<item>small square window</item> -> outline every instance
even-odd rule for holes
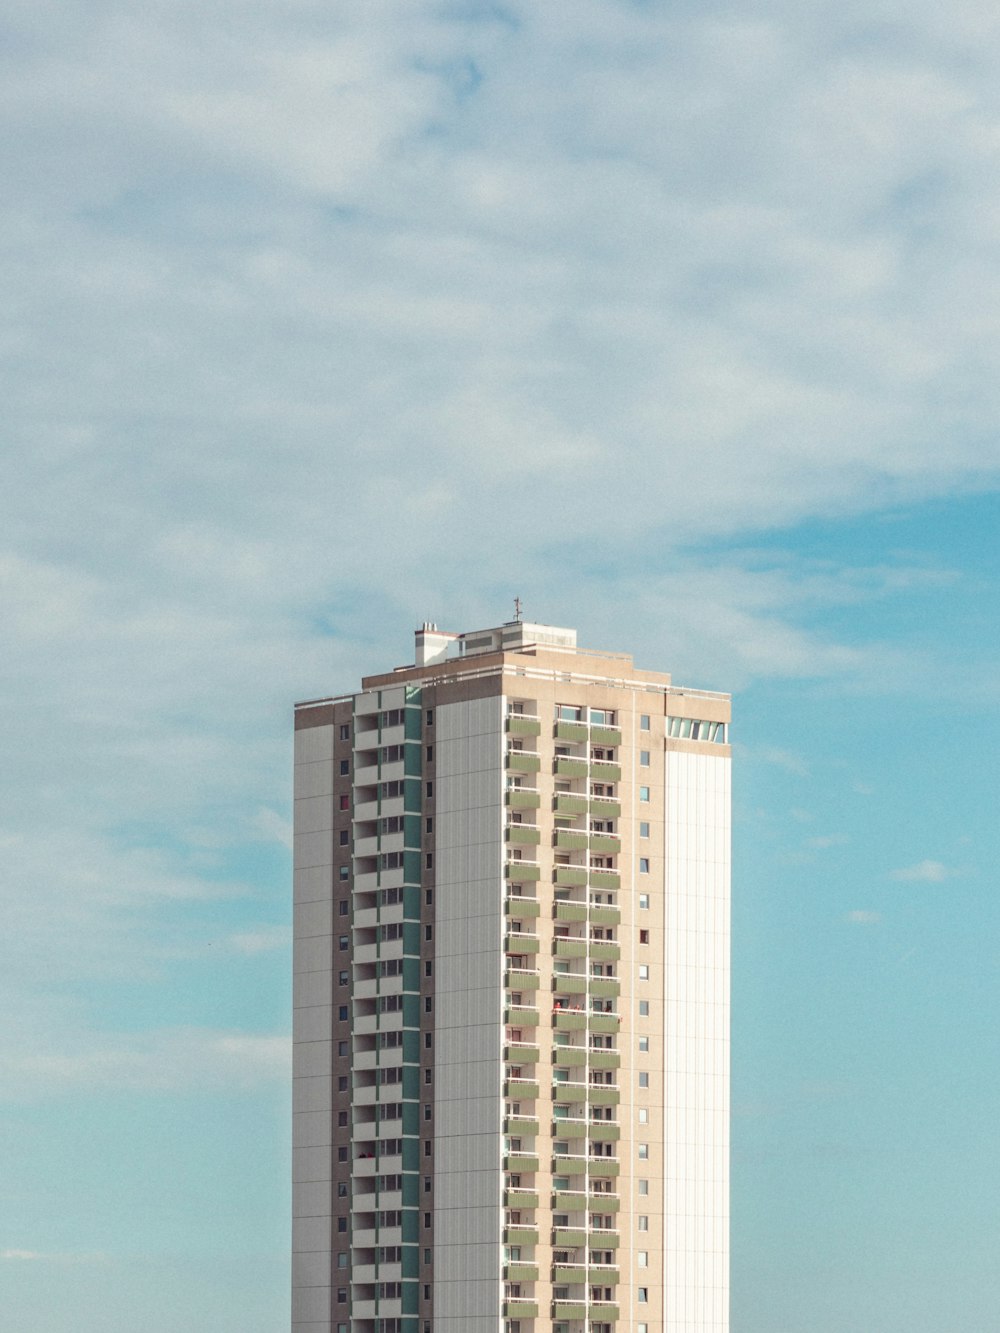
[[[346,1233],[348,1229],[348,1219],[345,1217],[337,1217],[337,1233]]]
[[[337,1157],[339,1162],[346,1162],[348,1158],[348,1148],[345,1146],[340,1146],[337,1150]]]
[[[339,766],[339,774],[342,776],[347,776],[350,772],[350,761],[345,759],[340,761]]]
[[[348,1091],[348,1076],[338,1076],[338,1091]]]
[[[640,1231],[648,1232],[649,1228],[649,1220],[648,1215],[639,1215],[637,1222],[637,1229]]]
[[[338,1055],[343,1058],[349,1054],[349,1042],[345,1041],[338,1041]]]
[[[639,1085],[640,1089],[649,1089],[649,1073],[644,1071],[639,1073]]]
[[[639,786],[639,798],[640,802],[648,803],[650,800],[650,788],[647,786]]]
[[[426,758],[427,762],[432,762],[434,754],[433,746],[426,746]]]
[[[345,1127],[348,1123],[348,1114],[345,1110],[338,1113],[338,1126]]]
[[[648,839],[650,836],[650,822],[640,821],[639,828],[639,837]]]
[[[640,1143],[637,1145],[638,1149],[638,1156],[639,1160],[648,1160],[649,1156],[649,1145],[646,1143]]]
[[[425,832],[429,834],[433,832],[433,817],[427,817],[425,821]]]
[[[339,1021],[347,1021],[349,1017],[349,1010],[347,1005],[342,1005],[338,1007],[338,1017]]]
[[[648,1196],[649,1192],[649,1183],[648,1179],[640,1179],[638,1182],[638,1195]]]
[[[637,1251],[637,1266],[640,1268],[648,1268],[648,1251]]]
[[[434,786],[433,781],[427,781],[425,788],[426,792],[426,796],[429,798],[433,797],[434,791]]]
[[[638,1123],[643,1124],[649,1124],[648,1109],[649,1108],[641,1107],[638,1110]],[[639,1156],[642,1156],[641,1152]]]
[[[643,981],[649,979],[649,966],[645,964],[639,964],[639,980]]]
[[[650,751],[646,750],[640,750],[640,766],[650,766]]]
[[[350,740],[350,725],[346,724],[342,724],[339,728],[339,736],[340,740]]]
[[[648,910],[649,906],[649,895],[645,893],[641,893],[639,896],[639,908],[643,910]]]
[[[341,970],[338,974],[338,984],[342,986],[349,984],[349,971]]]
[[[339,807],[341,811],[347,811],[350,807],[350,796],[348,793],[340,794],[339,803]]]
[[[645,731],[650,731],[650,715],[640,715],[640,730]]]
[[[649,858],[639,858],[639,870],[641,874],[648,874],[650,871],[650,862]]]
[[[348,1197],[348,1187],[346,1182],[338,1182],[337,1197],[340,1198],[344,1198]]]
[[[350,835],[347,829],[339,831],[339,846],[345,846],[349,845]]]
[[[639,1000],[639,1014],[641,1017],[645,1017],[649,1016],[649,1000]]]
[[[338,902],[338,915],[343,916],[347,916],[349,913],[349,901],[345,899]]]
[[[650,931],[647,929],[640,929],[639,934],[639,941],[640,945],[648,945],[650,941]]]
[[[338,940],[338,947],[339,951],[347,951],[349,947],[349,937],[346,935],[341,935]]]
[[[648,1288],[644,1287],[639,1287],[637,1290],[637,1297],[638,1303],[648,1303]]]
[[[649,1037],[644,1035],[638,1038],[638,1048],[641,1053],[648,1053],[649,1049]]]
[[[345,881],[349,880],[350,870],[348,866],[344,865],[339,867],[338,872],[338,876],[341,881]]]

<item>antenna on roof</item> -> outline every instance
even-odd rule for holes
[[[515,623],[520,623],[522,618],[522,605],[520,597],[514,597],[515,615]]]

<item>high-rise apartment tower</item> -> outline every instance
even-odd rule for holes
[[[578,649],[575,631],[517,621],[489,630],[453,635],[426,624],[416,635],[416,664],[364,678],[359,692],[300,704],[295,712],[294,1333],[728,1333],[730,707],[727,695],[673,686],[669,675],[635,669],[628,654]]]

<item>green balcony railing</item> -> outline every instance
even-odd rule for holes
[[[506,753],[506,766],[508,771],[522,773],[536,773],[540,771],[540,756],[534,752],[510,749]]]
[[[576,1140],[586,1138],[588,1131],[587,1122],[580,1120],[561,1119],[557,1118],[552,1121],[552,1134],[554,1139]]]
[[[622,734],[620,728],[598,724],[592,726],[590,730],[590,742],[595,745],[616,746],[621,744]]]
[[[586,778],[591,770],[587,760],[582,758],[574,758],[566,756],[560,756],[555,759],[554,772],[556,776],[573,779]]]
[[[511,1135],[535,1136],[539,1133],[540,1125],[537,1117],[520,1115],[506,1117],[504,1121],[504,1133]]]
[[[614,870],[605,870],[593,869],[590,873],[590,885],[594,888],[619,889],[620,885],[620,873]]]
[[[588,728],[585,723],[560,720],[555,723],[554,730],[555,739],[568,742],[579,743],[585,742],[588,737]]]
[[[540,828],[532,825],[514,823],[507,826],[506,833],[506,838],[509,843],[516,845],[531,846],[540,844],[541,838]]]
[[[609,854],[616,855],[620,852],[621,842],[619,836],[603,833],[594,833],[589,836],[589,844],[591,852],[598,854]]]
[[[539,1196],[536,1190],[517,1188],[505,1190],[504,1203],[506,1207],[516,1209],[537,1208],[539,1203]]]
[[[553,913],[555,920],[564,923],[581,923],[587,920],[588,916],[587,904],[578,902],[562,901],[557,900],[554,904]]]
[[[506,805],[513,810],[520,810],[537,809],[540,805],[540,795],[538,791],[528,788],[509,788],[506,793]]]
[[[520,1042],[512,1042],[505,1046],[504,1059],[511,1064],[530,1065],[536,1064],[539,1059],[539,1049],[537,1045]]]
[[[585,851],[588,846],[588,835],[586,831],[569,829],[557,828],[554,835],[554,845],[557,849],[569,851]]]
[[[586,868],[581,866],[556,865],[555,870],[555,881],[557,885],[581,887],[587,885],[588,876]]]
[[[620,1088],[607,1085],[588,1085],[587,1094],[587,1100],[590,1105],[607,1106],[620,1104]]]
[[[534,991],[538,989],[540,984],[540,976],[538,972],[521,969],[509,968],[505,974],[505,985],[507,989],[515,991]]]
[[[538,1302],[525,1299],[508,1299],[503,1302],[503,1312],[505,1317],[511,1318],[532,1319],[537,1318],[539,1309]]]
[[[587,1205],[588,1211],[606,1214],[619,1212],[620,1208],[620,1201],[617,1195],[597,1192],[591,1192],[587,1197]]]
[[[539,1276],[539,1269],[537,1264],[521,1262],[510,1262],[504,1266],[504,1278],[508,1281],[537,1281]]]
[[[596,926],[611,926],[620,924],[621,915],[619,907],[595,904],[590,906],[589,915],[590,923]]]
[[[506,878],[515,883],[537,882],[540,877],[540,866],[535,862],[515,859],[507,862],[505,868]]]
[[[590,940],[589,945],[590,958],[594,961],[606,962],[620,960],[620,946],[616,941]]]
[[[551,1307],[553,1319],[559,1321],[565,1320],[576,1321],[585,1320],[586,1316],[587,1304],[585,1300],[575,1301],[558,1300],[553,1302]]]
[[[554,812],[559,815],[578,816],[588,812],[588,799],[585,795],[572,793],[556,793],[553,803]]]
[[[587,1026],[587,1013],[582,1010],[577,1011],[561,1009],[553,1012],[553,1026],[557,1032],[565,1032],[584,1031]]]
[[[504,1243],[508,1245],[528,1245],[539,1244],[539,1232],[537,1227],[524,1225],[513,1225],[504,1228]],[[603,1245],[605,1232],[601,1234]]]
[[[521,1153],[510,1153],[504,1157],[503,1162],[504,1170],[519,1173],[535,1173],[539,1168],[539,1159],[537,1155]]]
[[[552,1201],[553,1211],[571,1213],[586,1212],[588,1205],[588,1195],[580,1191],[572,1191],[558,1190],[553,1192]]]
[[[586,1244],[588,1237],[587,1230],[580,1228],[555,1228],[552,1233],[552,1246],[559,1248],[574,1248]],[[605,1235],[610,1233],[600,1232],[602,1243]]]
[[[537,1081],[520,1078],[511,1078],[504,1082],[504,1096],[514,1100],[535,1101],[539,1095],[539,1085]]]
[[[586,939],[564,937],[556,937],[553,942],[553,953],[557,958],[570,959],[577,959],[587,957],[587,943]]]
[[[620,1172],[620,1164],[617,1159],[605,1157],[589,1157],[589,1173],[591,1177],[604,1179],[617,1177]]]
[[[593,1121],[588,1121],[587,1135],[590,1141],[597,1142],[617,1142],[620,1138],[620,1126],[616,1123],[608,1121]]]
[[[589,991],[592,996],[600,998],[614,998],[620,994],[620,983],[616,978],[600,977],[590,977],[589,982]]]
[[[516,714],[508,714],[506,720],[506,730],[509,735],[520,737],[541,736],[541,724],[538,718]]]
[[[538,1026],[540,1019],[539,1010],[523,1004],[515,1006],[509,1005],[505,1008],[504,1017],[504,1022],[516,1026],[533,1028]]]
[[[553,1049],[553,1063],[556,1068],[566,1069],[583,1067],[587,1064],[588,1052],[585,1047],[557,1046]]]
[[[620,1067],[620,1055],[619,1051],[596,1048],[590,1048],[589,1053],[589,1064],[592,1069],[599,1070],[612,1070]]]
[[[598,760],[593,760],[590,764],[589,772],[590,780],[596,782],[617,782],[621,780],[621,767],[616,763]]]
[[[621,814],[621,803],[615,799],[603,797],[590,798],[589,807],[590,814],[598,818],[619,818]]]
[[[539,900],[522,895],[510,895],[506,900],[505,908],[507,916],[517,919],[528,919],[537,918],[540,914],[540,905]]]
[[[552,1158],[552,1174],[564,1177],[585,1176],[587,1172],[588,1157],[581,1155],[577,1156],[557,1155]]]
[[[608,1302],[598,1302],[590,1301],[588,1305],[588,1318],[595,1322],[616,1322],[619,1317],[619,1308],[617,1304]]]
[[[584,974],[556,973],[553,977],[553,990],[556,995],[581,995],[586,994],[588,986],[588,978]]]
[[[537,936],[527,932],[509,931],[505,937],[504,949],[507,954],[525,955],[536,954],[540,951],[540,942]]]
[[[592,1033],[599,1034],[612,1034],[618,1031],[620,1027],[620,1017],[616,1014],[595,1013],[591,1012],[589,1016],[589,1026]]]

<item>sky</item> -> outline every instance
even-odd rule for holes
[[[458,632],[502,622],[520,595],[527,618],[577,627],[583,645],[632,651],[638,664],[734,696],[733,1333],[933,1333],[1000,1328],[998,1169],[997,633],[1000,495],[1000,17],[980,0],[757,0],[757,4],[434,0],[7,1],[0,24],[0,394],[5,483],[0,489],[0,883],[3,895],[0,1055],[2,1333],[274,1333],[288,1327],[290,1096],[290,795],[292,701],[350,690],[362,674],[412,660],[412,628],[426,619]]]

